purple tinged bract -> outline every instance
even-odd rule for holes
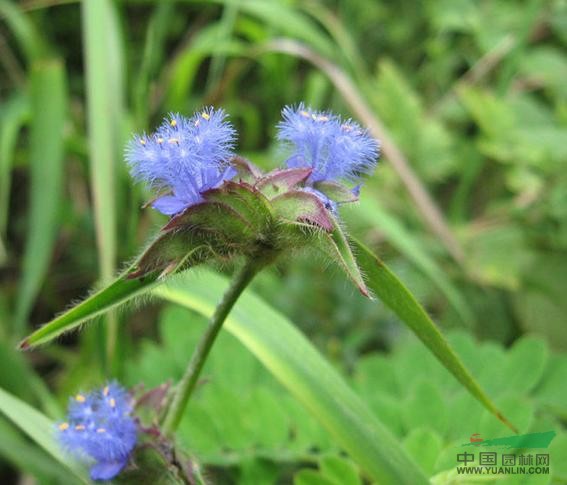
[[[363,173],[371,173],[375,168],[379,154],[379,144],[368,132],[357,123],[349,119],[344,120],[339,116],[329,112],[316,111],[300,103],[297,107],[286,106],[282,112],[283,119],[278,126],[278,139],[291,149],[291,156],[286,160],[287,167],[310,167],[314,170],[308,180],[310,184],[325,181],[356,181]],[[361,188],[357,186],[352,190],[357,191]]]
[[[93,480],[109,480],[116,476],[126,465],[137,440],[137,426],[131,415],[132,409],[132,401],[126,390],[116,383],[110,383],[102,389],[85,394],[80,393],[70,399],[67,421],[59,423],[57,427],[57,435],[60,443],[66,451],[77,458],[90,463],[90,475]]]
[[[154,208],[166,215],[178,214],[188,207],[202,201],[202,192],[217,187],[236,174],[236,170],[228,164],[232,156],[235,139],[235,131],[230,123],[226,121],[226,113],[221,109],[207,108],[188,118],[172,113],[152,135],[135,136],[127,146],[126,157],[133,177],[146,183],[158,190],[168,192],[151,203]]]

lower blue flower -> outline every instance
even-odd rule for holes
[[[70,400],[68,415],[68,421],[58,424],[58,439],[67,452],[79,459],[90,464],[90,475],[93,480],[109,480],[115,477],[126,465],[137,441],[137,425],[131,415],[132,407],[130,396],[122,387],[115,383],[111,383],[102,389],[86,394],[79,393]]]

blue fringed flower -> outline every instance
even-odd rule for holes
[[[286,163],[288,167],[312,167],[312,172],[307,183],[314,184],[321,182],[338,182],[343,180],[354,181],[362,174],[372,172],[376,165],[376,161],[379,155],[379,146],[377,141],[369,135],[367,131],[351,119],[343,120],[338,116],[328,112],[315,111],[301,103],[298,107],[285,107],[282,112],[283,120],[278,126],[278,139],[291,147],[292,152]],[[358,186],[353,189],[353,194],[357,196]],[[322,198],[328,198],[322,194]]]
[[[71,454],[77,458],[89,461],[92,465],[90,469],[90,475],[93,480],[109,480],[116,476],[126,465],[137,440],[137,425],[131,416],[132,408],[131,400],[126,390],[114,382],[101,389],[87,394],[78,394],[70,400],[68,412],[68,421],[58,424],[58,438],[63,447]]]
[[[236,174],[236,170],[228,164],[233,154],[235,131],[227,121],[225,111],[208,108],[188,118],[174,114],[164,121],[155,133],[151,135],[136,136],[129,144],[126,151],[126,157],[131,169],[132,175],[137,179],[145,181],[158,190],[168,189],[169,193],[158,198],[151,204],[154,208],[166,215],[178,214],[188,207],[202,201],[201,194],[208,189],[215,188]]]

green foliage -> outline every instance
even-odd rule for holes
[[[338,455],[341,451],[321,426],[313,423],[308,414],[279,386],[275,385],[269,374],[233,336],[222,334],[205,368],[202,382],[183,420],[178,436],[180,443],[203,463],[213,467],[212,476],[226,472],[236,481],[251,463],[277,463],[282,471],[316,463],[320,469],[309,468],[296,473],[294,483],[304,484],[327,483],[359,483],[360,472],[351,461]],[[349,381],[366,403],[400,440],[429,477],[451,471],[457,464],[456,455],[474,432],[486,439],[511,435],[510,431],[453,381],[446,370],[413,338],[405,335],[390,354],[372,352],[357,359]],[[480,377],[481,384],[492,392],[523,433],[555,430],[559,431],[550,448],[553,477],[558,480],[565,479],[561,458],[567,435],[561,429],[561,421],[567,415],[565,387],[561,382],[567,363],[563,355],[551,353],[541,338],[525,337],[508,350],[490,343],[479,344],[463,332],[452,332],[448,339],[463,359]],[[143,377],[148,386],[157,385],[171,377],[178,378],[183,371],[187,355],[195,345],[206,323],[201,317],[177,307],[169,307],[161,316],[159,343],[144,339],[138,356],[127,368],[127,380],[133,385]],[[265,467],[266,484],[276,480],[270,467]],[[511,478],[504,483],[523,483],[520,478]],[[416,373],[416,362],[421,370]]]
[[[23,275],[15,315],[15,335],[22,335],[33,302],[47,273],[56,237],[59,218],[64,167],[63,152],[63,132],[67,107],[66,76],[63,64],[60,60],[44,60],[33,63],[30,78],[30,109],[35,114],[31,120],[30,137],[31,191],[29,228],[23,262]]]

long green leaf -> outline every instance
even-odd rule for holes
[[[118,19],[113,3],[109,0],[82,0],[82,15],[84,38],[84,50],[86,65],[89,149],[90,165],[101,281],[107,283],[112,280],[115,269],[117,248],[116,243],[117,219],[116,215],[117,169],[120,150],[123,115],[123,62]],[[107,356],[112,360],[116,344],[117,332],[115,317],[110,314],[107,332]]]
[[[87,321],[104,314],[136,297],[148,292],[151,287],[157,283],[156,275],[152,277],[146,277],[138,279],[127,279],[120,277],[112,283],[89,297],[71,309],[51,321],[37,330],[19,344],[19,348],[23,350],[49,342],[60,335],[76,328]]]
[[[38,61],[32,66],[31,75],[30,110],[32,114],[30,140],[30,167],[31,173],[30,212],[20,288],[16,309],[15,326],[15,333],[21,337],[30,310],[46,274],[56,238],[58,226],[57,221],[59,214],[64,168],[64,158],[63,131],[66,114],[67,98],[65,69],[61,61],[57,60]]]
[[[357,461],[373,480],[383,483],[412,484],[428,483],[417,466],[406,454],[390,433],[367,408],[332,367],[288,320],[249,291],[243,294],[226,321],[225,328],[236,336],[313,415],[336,439],[339,444]],[[171,283],[157,287],[154,291],[158,296],[195,310],[208,317],[212,315],[219,299],[228,286],[225,279],[210,271],[185,272]]]
[[[16,3],[8,0],[0,0],[0,16],[9,26],[20,46],[22,52],[30,63],[43,57],[46,51],[46,44],[39,35],[30,19]]]
[[[4,418],[0,416],[0,435],[2,438],[0,441],[0,456],[20,470],[24,471],[33,475],[37,478],[39,483],[49,483],[50,480],[55,483],[66,483],[70,480],[68,470],[56,462],[41,449],[24,437],[20,431],[12,425]]]
[[[55,438],[54,427],[54,423],[45,416],[24,402],[13,396],[0,388],[0,413],[4,414],[7,418],[24,432],[35,442],[60,463],[68,469],[76,479],[83,483],[91,483],[84,468],[73,461],[69,456],[65,455]]]
[[[17,138],[20,130],[29,115],[29,109],[28,96],[18,93],[4,103],[0,112],[0,238],[5,237],[8,219],[11,172]]]
[[[506,425],[516,432],[514,427],[499,411],[465,367],[460,359],[451,348],[446,340],[420,304],[398,278],[389,270],[385,264],[360,242],[353,240],[353,244],[361,270],[366,276],[368,286],[379,298],[386,305],[405,323],[462,385],[492,413]]]

